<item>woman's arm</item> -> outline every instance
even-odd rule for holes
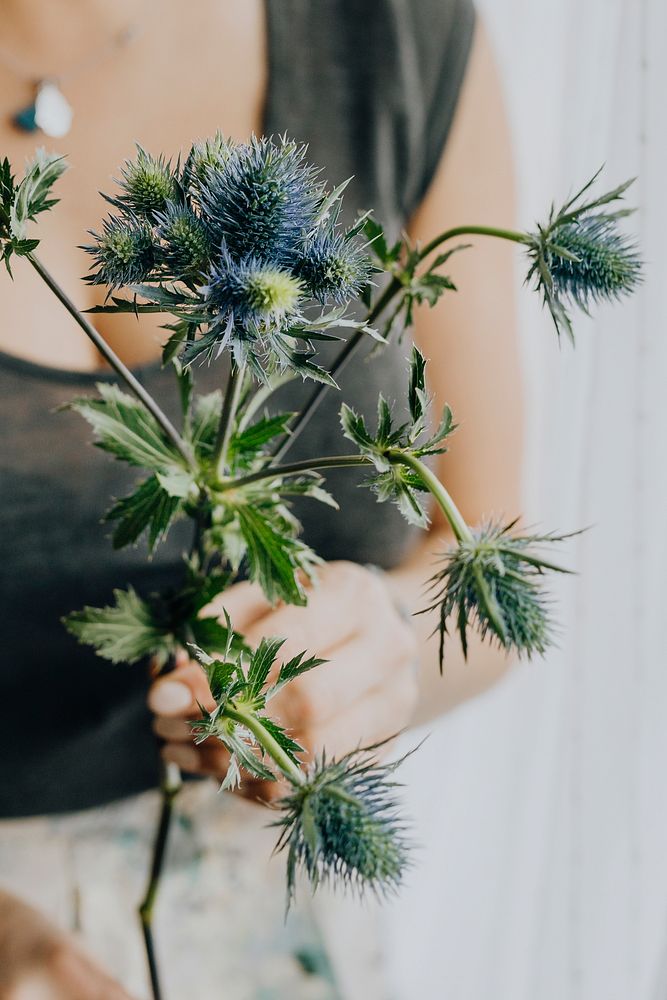
[[[466,238],[461,241],[475,245],[451,257],[451,274],[459,291],[445,295],[433,309],[423,306],[416,317],[416,342],[430,362],[428,370],[436,413],[448,401],[459,426],[446,455],[441,456],[437,472],[472,526],[491,514],[510,520],[521,512],[522,391],[514,297],[516,248],[499,240]],[[510,133],[502,96],[502,88],[485,28],[478,20],[467,72],[449,139],[431,187],[410,226],[410,236],[423,244],[447,228],[474,223],[514,228],[514,181]],[[448,644],[443,676],[438,675],[437,638],[428,640],[435,623],[430,616],[418,616],[414,622],[423,638],[423,650],[418,721],[433,717],[491,686],[507,669],[511,661],[497,648],[471,640],[467,663],[455,637]],[[432,530],[406,565],[391,574],[395,595],[413,612],[424,606],[424,581],[432,574],[433,556],[449,543],[442,520],[436,514]]]

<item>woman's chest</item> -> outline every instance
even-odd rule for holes
[[[11,114],[33,97],[29,83],[0,66],[1,117],[0,148],[18,171],[39,145],[66,156],[71,168],[58,183],[57,194],[62,203],[39,220],[40,256],[82,309],[102,302],[105,291],[86,286],[81,280],[90,262],[81,245],[90,241],[86,231],[99,227],[107,207],[98,192],[111,192],[123,158],[133,156],[137,140],[150,152],[177,156],[194,140],[221,131],[240,140],[261,129],[266,81],[265,28],[261,1],[221,4],[206,1],[199,6],[200,23],[183,25],[180,4],[164,3],[164,23],[157,30],[142,34],[132,46],[62,85],[74,112],[71,131],[61,140],[19,131],[11,123]],[[16,263],[14,283],[4,281],[0,298],[0,349],[42,364],[79,370],[98,368],[100,358],[25,261]],[[137,324],[133,316],[98,317],[98,327],[128,364],[138,365],[159,356],[159,321]]]

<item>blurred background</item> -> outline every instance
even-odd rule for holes
[[[592,529],[572,542],[568,562],[580,575],[560,581],[558,599],[563,627],[560,648],[546,659],[518,666],[503,684],[431,728],[428,756],[438,761],[438,776],[423,773],[423,756],[408,760],[409,805],[424,843],[424,855],[399,901],[383,913],[385,958],[395,999],[454,997],[458,1000],[663,1000],[667,995],[667,724],[667,662],[662,627],[667,601],[667,446],[667,275],[662,244],[667,223],[667,134],[664,111],[667,5],[657,0],[477,0],[494,39],[505,83],[517,154],[520,224],[529,226],[553,197],[560,199],[604,163],[606,184],[638,175],[628,200],[640,208],[632,222],[646,261],[646,284],[637,296],[619,309],[601,308],[594,320],[577,322],[577,351],[557,344],[536,299],[526,291],[520,299],[525,369],[530,404],[526,507],[538,523]]]

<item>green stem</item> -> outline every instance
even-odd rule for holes
[[[347,342],[339,354],[330,370],[330,374],[335,378],[340,375],[360,347],[366,335],[361,327],[370,325],[378,319],[394,298],[405,286],[395,276],[389,283],[375,304],[369,311],[363,324]],[[520,232],[492,227],[467,225],[453,228],[437,236],[420,251],[419,260],[422,261],[446,241],[464,235],[482,235],[524,244],[530,243],[530,237]],[[329,386],[322,383],[317,386],[274,453],[274,459],[281,460],[305,428],[321,403]]]
[[[364,456],[358,455],[337,455],[303,460],[298,462],[282,465],[272,465],[256,472],[234,480],[223,481],[215,488],[220,492],[241,488],[256,482],[268,479],[326,468],[356,467],[368,464],[370,460]]]
[[[118,357],[95,328],[80,311],[40,261],[32,254],[27,254],[27,258],[33,267],[109,364],[131,391],[147,409],[191,469],[197,468],[194,457],[187,444],[153,398],[146,390],[132,372]]]
[[[426,244],[420,252],[420,261],[423,260],[442,244],[456,237],[468,235],[482,235],[523,244],[531,243],[531,237],[527,234],[512,230],[480,225],[463,225],[445,231]]]
[[[458,542],[473,542],[473,536],[471,531],[448,491],[425,463],[408,452],[390,450],[386,454],[391,462],[404,465],[413,470],[417,474],[433,496],[447,519]]]
[[[245,366],[238,366],[232,361],[219,424],[213,454],[213,461],[219,477],[223,475],[226,462],[229,443],[232,433],[234,420],[242,389]]]
[[[241,724],[251,732],[259,744],[272,759],[289,780],[296,785],[304,784],[305,777],[301,769],[288,755],[263,725],[261,721],[254,713],[225,705],[222,714],[232,720]]]
[[[162,993],[159,978],[158,968],[153,936],[152,924],[153,912],[162,873],[173,811],[173,802],[181,787],[180,771],[174,765],[163,765],[163,779],[161,785],[161,810],[153,850],[150,874],[144,898],[138,910],[141,922],[149,971],[153,1000],[162,1000]]]

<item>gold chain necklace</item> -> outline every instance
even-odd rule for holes
[[[52,138],[60,138],[68,134],[71,129],[74,113],[71,105],[62,91],[61,86],[99,64],[133,43],[141,33],[141,25],[134,24],[126,27],[117,32],[100,47],[57,76],[44,77],[32,72],[30,67],[8,49],[0,45],[0,61],[17,75],[29,81],[33,91],[33,101],[10,114],[10,120],[13,126],[22,132],[40,132]]]

